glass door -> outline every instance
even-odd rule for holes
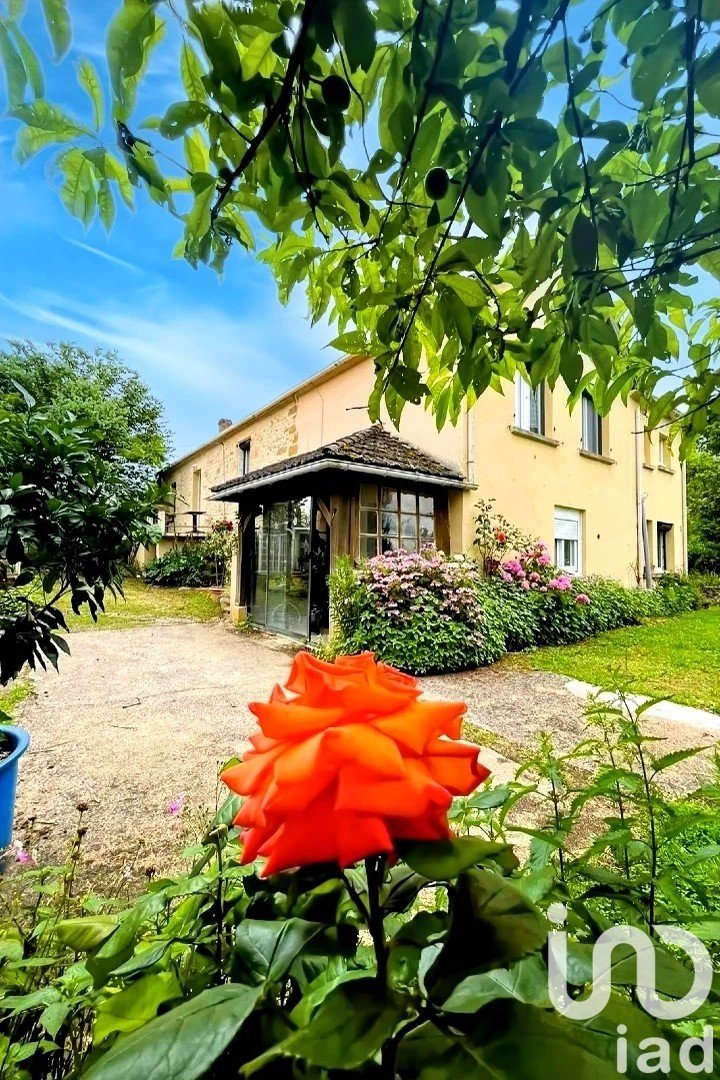
[[[276,631],[304,638],[308,635],[311,547],[311,498],[269,504],[256,524],[256,537],[252,613],[254,622]]]

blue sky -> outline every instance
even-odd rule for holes
[[[0,338],[30,338],[37,342],[67,340],[116,350],[138,372],[164,403],[176,453],[182,453],[214,434],[219,417],[238,419],[339,357],[335,350],[324,347],[334,334],[327,326],[311,327],[305,315],[304,297],[299,291],[288,309],[279,304],[271,271],[238,248],[230,257],[222,281],[208,268],[193,269],[183,261],[170,256],[182,226],[139,192],[134,215],[120,207],[115,227],[108,237],[98,223],[88,231],[63,208],[48,170],[51,158],[43,153],[22,168],[13,159],[14,122],[2,121],[0,133]],[[50,46],[38,14],[39,0],[30,0],[23,28],[42,54],[50,100],[82,110],[88,107],[75,79],[77,58],[88,55],[103,70],[104,32],[117,0],[70,0],[75,36],[71,53],[57,68],[50,61]],[[169,43],[153,65],[135,115],[138,120],[165,110],[169,102],[185,98],[177,80],[175,55]]]

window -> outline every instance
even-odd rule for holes
[[[653,447],[652,434],[650,430],[645,429],[643,435],[643,463],[648,468],[653,468]]]
[[[658,459],[660,467],[667,469],[672,469],[672,450],[668,435],[659,434],[658,451]]]
[[[247,440],[238,444],[238,475],[243,476],[250,472],[250,449],[251,445],[250,440]]]
[[[671,541],[672,525],[668,523],[657,522],[657,566],[660,571],[665,572],[668,570],[671,559]]]
[[[516,419],[516,426],[521,430],[538,434],[545,434],[545,407],[544,403],[545,391],[545,385],[542,381],[535,389],[518,373],[515,379],[516,405],[515,415]]]
[[[394,488],[363,484],[360,491],[360,554],[362,558],[370,558],[382,552],[400,549],[416,551],[434,543],[434,501],[432,497],[414,492],[404,492]]]
[[[584,392],[582,396],[582,449],[586,452],[602,456],[603,450],[602,427],[602,419],[597,412],[590,393]]]
[[[191,510],[198,511],[201,509],[202,490],[202,474],[201,469],[194,469],[192,476],[192,503]]]
[[[581,571],[581,511],[568,508],[556,507],[554,517],[555,563],[561,570],[578,575]]]

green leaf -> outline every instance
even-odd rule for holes
[[[697,64],[696,71],[696,78],[697,94],[701,103],[711,116],[720,117],[720,51],[716,44],[711,53]]]
[[[510,850],[505,843],[488,841],[478,837],[468,836],[430,842],[421,842],[399,845],[403,860],[415,871],[430,880],[452,880],[458,877],[462,872],[479,863],[504,854]]]
[[[14,24],[11,28],[17,48],[20,53],[31,88],[36,98],[43,97],[45,92],[45,86],[43,73],[41,65],[35,52],[17,24]]]
[[[598,254],[598,238],[595,226],[590,218],[581,211],[576,215],[571,232],[571,246],[573,257],[578,268],[584,270],[591,270],[596,267]]]
[[[81,220],[86,227],[91,223],[96,207],[97,194],[94,169],[87,157],[81,150],[74,149],[64,153],[59,163],[66,178],[60,189],[61,200],[71,214]]]
[[[365,71],[369,71],[376,51],[376,32],[375,21],[368,7],[366,0],[333,0],[333,20],[335,29],[346,56],[351,72],[361,68]]]
[[[107,233],[111,231],[115,220],[116,212],[115,202],[113,194],[107,179],[103,178],[99,181],[97,193],[97,202],[99,217]]]
[[[112,995],[99,1003],[96,1009],[96,1017],[93,1032],[95,1046],[105,1040],[108,1036],[117,1032],[131,1032],[143,1026],[156,1016],[161,1005],[183,995],[175,974],[169,971],[157,974],[148,975],[133,982],[125,989]]]
[[[237,955],[252,974],[263,980],[271,982],[281,979],[308,943],[324,931],[324,924],[292,917],[282,922],[245,918],[236,931],[235,944]]]
[[[104,99],[101,82],[95,67],[89,59],[84,58],[79,62],[77,70],[79,82],[90,98],[93,110],[93,120],[96,131],[102,127],[104,118]]]
[[[5,22],[0,18],[0,56],[5,72],[8,102],[12,106],[19,105],[23,101],[27,84],[26,70],[22,59],[8,32]]]
[[[464,276],[453,272],[438,273],[438,280],[451,288],[465,305],[469,307],[480,307],[487,303],[487,294],[477,277]]]
[[[46,25],[55,50],[55,58],[59,61],[67,52],[71,44],[72,36],[70,17],[67,8],[67,0],[41,0]]]
[[[672,752],[651,761],[653,774],[656,774],[692,757],[696,756],[708,748],[706,747],[697,747]]]
[[[155,1080],[195,1080],[206,1073],[232,1040],[257,1003],[259,994],[257,989],[233,983],[208,989],[115,1042],[110,1050],[83,1073],[90,1080],[130,1080],[137,1077],[146,1077]]]
[[[117,927],[118,923],[117,917],[109,915],[96,915],[87,917],[79,917],[60,921],[55,928],[55,932],[63,944],[77,952],[83,952],[90,951],[111,936]]]
[[[155,5],[150,5],[143,0],[125,0],[109,25],[106,38],[106,49],[109,72],[115,100],[113,111],[114,119],[121,121],[127,120],[134,104],[138,79],[146,66],[152,46],[157,43],[161,35],[162,25],[155,14]]]
[[[209,114],[209,109],[204,103],[197,101],[176,102],[169,107],[160,123],[159,130],[166,138],[175,139],[184,135],[190,127],[194,127],[203,122]]]
[[[360,1068],[376,1055],[393,1032],[401,1019],[412,1016],[411,1004],[397,995],[382,995],[374,979],[367,978],[342,985],[331,992],[324,1000],[307,1027],[291,1035],[281,1046],[283,1051],[321,1068],[350,1070]]]
[[[243,79],[247,81],[258,75],[267,78],[273,73],[277,64],[278,58],[272,47],[276,38],[276,34],[272,32],[257,31],[250,45],[243,54],[241,62]]]
[[[531,117],[510,121],[502,130],[507,137],[525,147],[531,147],[540,152],[544,151],[555,145],[559,138],[557,128],[547,120]]]
[[[510,969],[500,969],[464,978],[441,1006],[444,1012],[471,1014],[490,1002],[499,999],[512,999],[543,1008],[551,1007],[548,992],[548,972],[544,960],[537,954],[522,959]]]
[[[180,69],[183,86],[189,100],[202,101],[208,96],[202,80],[204,73],[200,60],[189,42],[185,40],[182,45],[180,61]]]

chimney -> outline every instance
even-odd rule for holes
[[[221,418],[218,422],[218,433],[221,433],[231,427],[233,422],[229,419],[225,418]]]

